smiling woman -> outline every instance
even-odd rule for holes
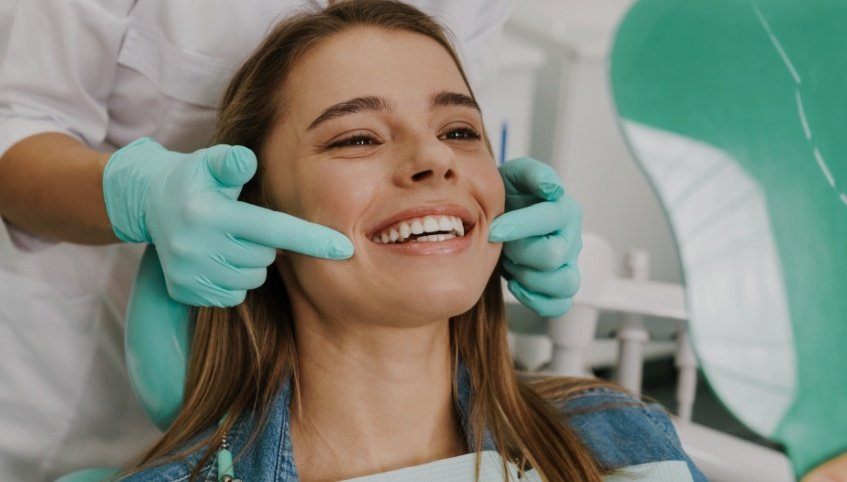
[[[512,367],[497,263],[502,245],[488,242],[489,225],[504,209],[504,187],[485,137],[480,110],[455,53],[439,25],[418,10],[397,2],[371,0],[337,3],[320,12],[300,15],[279,25],[234,76],[225,95],[215,141],[244,146],[259,154],[258,172],[239,195],[243,201],[272,208],[341,231],[353,241],[356,255],[345,261],[329,261],[280,250],[264,285],[248,293],[245,303],[235,308],[200,308],[196,313],[185,399],[182,410],[162,439],[127,469],[128,480],[216,479],[232,470],[227,454],[234,453],[239,477],[248,480],[337,480],[383,472],[476,453],[477,471],[484,450],[500,454],[504,470],[511,461],[549,481],[597,480],[605,473],[622,466],[668,459],[688,463],[663,412],[594,381],[573,379],[522,380]]]

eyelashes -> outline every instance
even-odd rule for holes
[[[374,136],[357,134],[340,140],[335,141],[325,145],[325,149],[332,149],[346,147],[364,147],[372,145],[378,145],[379,143]]]
[[[464,127],[451,130],[439,137],[447,136],[446,140],[477,140],[481,139],[481,135],[475,130],[471,128],[467,127]],[[453,134],[457,134],[461,137],[448,137]]]
[[[376,137],[366,134],[356,134],[351,136],[329,143],[324,146],[325,149],[335,149],[349,147],[365,147],[382,144]],[[480,140],[482,136],[475,130],[468,127],[462,127],[449,130],[445,133],[438,136],[439,140],[451,140],[466,141],[470,142]]]

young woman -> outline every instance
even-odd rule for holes
[[[504,188],[486,141],[480,111],[453,48],[436,22],[412,7],[387,0],[340,2],[316,13],[307,13],[280,24],[234,76],[226,93],[215,142],[247,147],[258,154],[258,172],[239,195],[242,200],[281,211],[339,230],[353,240],[355,255],[346,261],[331,261],[280,251],[263,287],[248,293],[245,303],[235,308],[202,308],[197,310],[183,410],[161,440],[125,472],[127,480],[216,480],[233,469],[226,455],[233,454],[236,477],[245,480],[341,480],[444,460],[488,450],[549,481],[596,481],[616,468],[660,461],[681,461],[695,480],[704,480],[681,449],[670,422],[660,408],[646,405],[599,382],[575,379],[520,379],[511,364],[497,262],[502,246],[488,242],[488,225],[504,208]]]

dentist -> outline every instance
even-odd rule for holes
[[[193,306],[232,306],[243,302],[246,292],[261,285],[278,248],[340,261],[354,255],[350,239],[328,228],[235,200],[256,169],[255,155],[242,146],[207,146],[223,85],[274,23],[300,9],[326,5],[326,0],[253,0],[240,2],[200,0],[20,0],[0,74],[0,326],[0,473],[13,480],[45,480],[84,466],[116,465],[151,441],[156,433],[133,399],[123,365],[121,320],[141,249],[146,242],[156,245],[171,298]],[[512,294],[544,317],[564,314],[580,283],[576,262],[581,245],[581,209],[564,192],[555,172],[543,163],[525,158],[505,163],[500,169],[507,192],[507,212],[492,225],[490,242],[505,242],[502,265]],[[439,18],[452,29],[483,104],[495,70],[493,45],[509,12],[510,0],[482,1],[417,0],[408,2]]]

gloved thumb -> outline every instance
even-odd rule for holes
[[[219,145],[208,149],[205,156],[206,163],[209,171],[217,182],[223,187],[240,187],[250,180],[256,172],[257,166],[257,160],[253,152],[248,148],[241,146],[229,146]]]

